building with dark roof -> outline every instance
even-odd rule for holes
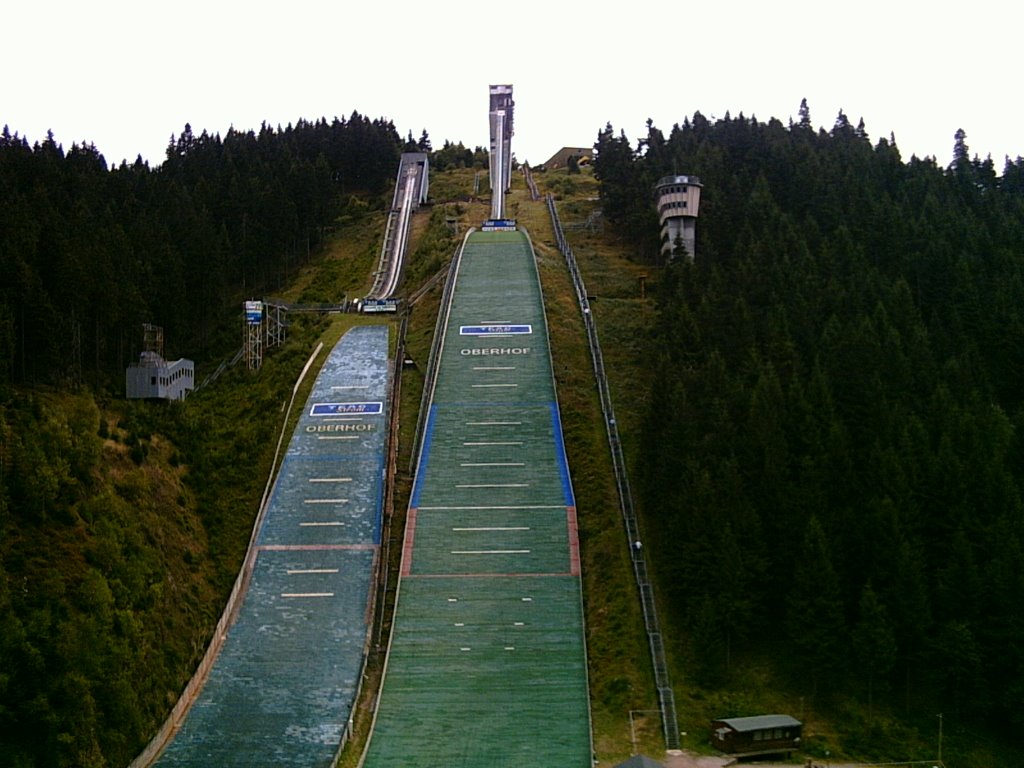
[[[712,744],[718,749],[729,754],[747,756],[780,753],[788,754],[799,748],[802,731],[802,723],[788,715],[780,714],[718,719],[712,722]]]
[[[563,147],[543,164],[544,168],[551,170],[567,166],[571,157],[576,157],[577,161],[579,165],[587,165],[591,163],[594,152],[593,147]]]

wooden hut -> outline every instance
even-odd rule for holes
[[[712,724],[712,744],[722,752],[738,756],[749,756],[780,753],[788,754],[798,749],[801,741],[802,723],[788,715],[774,714],[748,717],[716,719]]]

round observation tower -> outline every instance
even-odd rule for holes
[[[691,259],[695,257],[695,232],[702,186],[699,177],[691,175],[674,175],[663,177],[657,182],[655,190],[661,235],[661,251],[663,255],[671,256],[681,253],[680,248],[685,249],[686,256]]]

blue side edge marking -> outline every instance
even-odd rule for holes
[[[575,506],[574,498],[570,479],[560,419],[560,414],[557,402],[552,400],[549,404],[551,411],[552,425],[554,436],[556,455],[566,506]]]
[[[419,463],[417,467],[415,483],[410,504],[411,507],[415,508],[419,506],[420,497],[426,472],[426,467],[429,461],[429,456],[436,413],[437,405],[431,405],[426,425]]]

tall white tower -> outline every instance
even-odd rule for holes
[[[512,96],[512,85],[490,85],[490,148],[489,169],[492,194],[492,204],[491,219],[504,219],[504,197],[511,184],[511,139],[514,133],[513,124],[514,102]]]

